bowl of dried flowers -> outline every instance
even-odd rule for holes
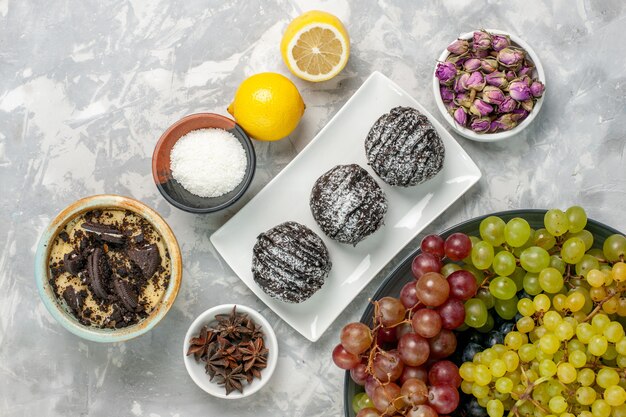
[[[258,391],[268,382],[276,367],[278,355],[278,344],[274,331],[266,319],[256,310],[242,305],[224,304],[209,309],[198,316],[189,328],[185,336],[183,351],[184,362],[191,379],[204,391],[216,397],[230,399],[247,397]]]

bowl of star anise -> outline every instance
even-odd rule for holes
[[[257,311],[243,305],[225,304],[208,309],[197,317],[186,333],[183,350],[184,361],[187,371],[194,382],[207,393],[220,398],[242,398],[252,395],[263,387],[273,374],[278,359],[278,343],[273,329],[264,317]]]

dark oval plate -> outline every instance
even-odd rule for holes
[[[507,221],[515,217],[521,217],[528,221],[531,227],[535,229],[543,227],[543,220],[546,210],[536,209],[526,209],[522,210],[515,210],[492,213],[477,217],[458,224],[438,234],[444,239],[451,234],[459,232],[478,236],[480,221],[489,216],[497,216]],[[422,251],[418,247],[405,258],[384,280],[371,299],[376,300],[386,296],[398,297],[403,286],[413,278],[411,274],[411,264],[414,257]],[[344,413],[346,417],[355,417],[352,407],[352,400],[355,394],[363,391],[362,387],[354,383],[350,377],[350,373],[346,371],[344,379]],[[594,236],[594,247],[601,247],[605,239],[612,234],[622,233],[615,229],[589,218],[586,227]],[[373,306],[369,302],[361,318],[362,323],[370,324],[373,313]]]

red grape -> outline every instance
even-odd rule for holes
[[[372,368],[374,376],[383,383],[397,380],[402,373],[404,364],[397,350],[392,350],[388,351],[380,351],[375,355]]]
[[[402,384],[401,391],[402,396],[405,397],[405,401],[412,405],[418,405],[425,404],[428,400],[428,396],[429,394],[427,385],[423,381],[413,378],[415,379],[409,379]]]
[[[438,417],[438,415],[436,411],[431,407],[427,405],[419,405],[412,408],[407,412],[406,417]]]
[[[413,276],[418,279],[423,275],[428,272],[438,272],[442,269],[442,264],[440,259],[428,253],[421,253],[413,259],[411,268]]]
[[[378,302],[378,311],[380,323],[384,326],[392,326],[397,324],[404,320],[406,309],[398,299],[391,297],[382,297]]]
[[[462,233],[454,233],[447,238],[444,243],[444,248],[446,256],[450,259],[454,261],[458,261],[463,259],[470,255],[472,247],[471,241],[467,235]]]
[[[373,397],[371,398],[377,410],[386,414],[391,415],[396,411],[402,408],[404,405],[401,395],[401,389],[397,384],[393,383],[379,386],[374,391]]]
[[[334,348],[332,354],[332,358],[336,366],[340,368],[345,370],[349,370],[355,367],[361,362],[358,356],[346,351],[344,347],[340,344]]]
[[[397,329],[398,328],[394,327],[389,328],[381,327],[378,331],[377,340],[379,344],[382,343],[389,343],[396,342],[397,340],[396,333],[397,335]]]
[[[442,327],[442,317],[434,310],[424,308],[426,309],[421,309],[415,312],[412,318],[412,327],[417,334],[425,338],[430,338],[436,336],[440,331]]]
[[[432,385],[448,385],[456,387],[460,386],[462,381],[459,372],[459,368],[452,362],[447,360],[443,360],[435,363],[430,369],[428,375],[429,383]]]
[[[406,334],[410,333],[414,333],[414,331],[410,323],[406,322],[396,326],[396,336],[397,340],[399,340]]]
[[[465,319],[465,310],[463,302],[455,298],[449,298],[446,302],[437,308],[437,312],[441,318],[441,326],[445,329],[452,330],[457,328],[463,324]]]
[[[465,301],[475,296],[478,289],[478,284],[473,274],[465,270],[459,270],[450,274],[447,279],[450,289],[450,296],[455,297],[461,300]]]
[[[450,413],[457,408],[460,400],[457,388],[449,385],[434,385],[429,388],[429,405],[434,408],[435,411],[440,414],[445,414]]]
[[[422,252],[431,254],[441,260],[445,255],[444,245],[444,241],[441,237],[437,235],[431,234],[423,238],[420,245]]]
[[[425,366],[416,366],[418,367],[410,366],[405,366],[399,380],[401,384],[407,381],[406,380],[413,378],[419,379],[425,383],[428,383],[428,372]]]
[[[366,394],[371,398],[373,397],[374,392],[376,388],[382,385],[373,375],[368,375],[364,386]]]
[[[438,359],[447,357],[451,355],[455,350],[457,345],[457,341],[456,337],[452,331],[444,329],[442,329],[440,333],[436,336],[428,340],[429,344],[431,358]]]
[[[411,281],[405,284],[400,292],[400,299],[402,303],[406,309],[410,309],[414,307],[419,301],[417,297],[417,292],[416,288],[415,281]]]
[[[441,274],[434,272],[428,272],[421,277],[417,282],[416,286],[418,299],[427,306],[435,307],[444,303],[449,295],[449,286],[447,281]]]
[[[364,386],[367,378],[368,376],[367,369],[367,365],[364,363],[360,363],[360,364],[356,366],[350,370],[350,374],[352,379],[357,385]]]
[[[356,414],[356,417],[380,417],[380,415],[376,409],[371,407],[367,407],[362,409]]]
[[[406,365],[413,366],[419,366],[426,362],[428,359],[430,349],[428,341],[422,337],[414,333],[410,333],[403,336],[398,343],[398,352],[401,359]]]
[[[356,323],[350,323],[343,327],[340,336],[341,343],[345,350],[353,354],[358,355],[366,351],[370,346],[372,342],[372,337],[370,329],[366,324],[354,322]]]

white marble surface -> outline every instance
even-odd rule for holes
[[[331,364],[330,353],[343,323],[356,319],[385,274],[376,278],[317,343],[311,343],[296,333],[259,302],[218,256],[207,238],[288,163],[343,104],[373,70],[379,70],[413,94],[426,107],[436,112],[429,83],[436,56],[457,34],[484,26],[515,32],[532,44],[545,65],[548,84],[544,109],[530,129],[503,144],[478,144],[457,138],[485,173],[480,183],[426,230],[436,231],[473,216],[501,209],[584,205],[591,217],[626,230],[626,57],[625,50],[626,4],[622,0],[488,1],[466,0],[434,1],[385,0],[375,1],[177,1],[171,0],[67,1],[0,0],[0,416],[15,416],[333,416],[342,414],[342,373]],[[103,345],[78,340],[55,323],[39,300],[33,278],[33,253],[40,232],[56,213],[79,197],[105,192],[128,195],[142,200],[163,214],[180,240],[184,258],[184,281],[175,306],[160,326],[142,338],[126,343]],[[308,106],[301,124],[289,138],[277,143],[256,143],[259,170],[245,199],[224,213],[200,216],[180,212],[163,201],[152,181],[150,163],[153,146],[164,129],[183,115],[199,111],[224,112],[239,82],[248,75],[267,70],[288,74],[277,51],[282,32],[291,18],[310,8],[326,9],[344,20],[352,39],[352,56],[341,76],[320,85],[295,80]],[[195,316],[210,306],[231,301],[258,308],[275,326],[281,350],[277,372],[264,390],[244,401],[217,400],[197,388],[186,374],[180,353],[184,332]],[[396,257],[400,259],[418,240]]]

